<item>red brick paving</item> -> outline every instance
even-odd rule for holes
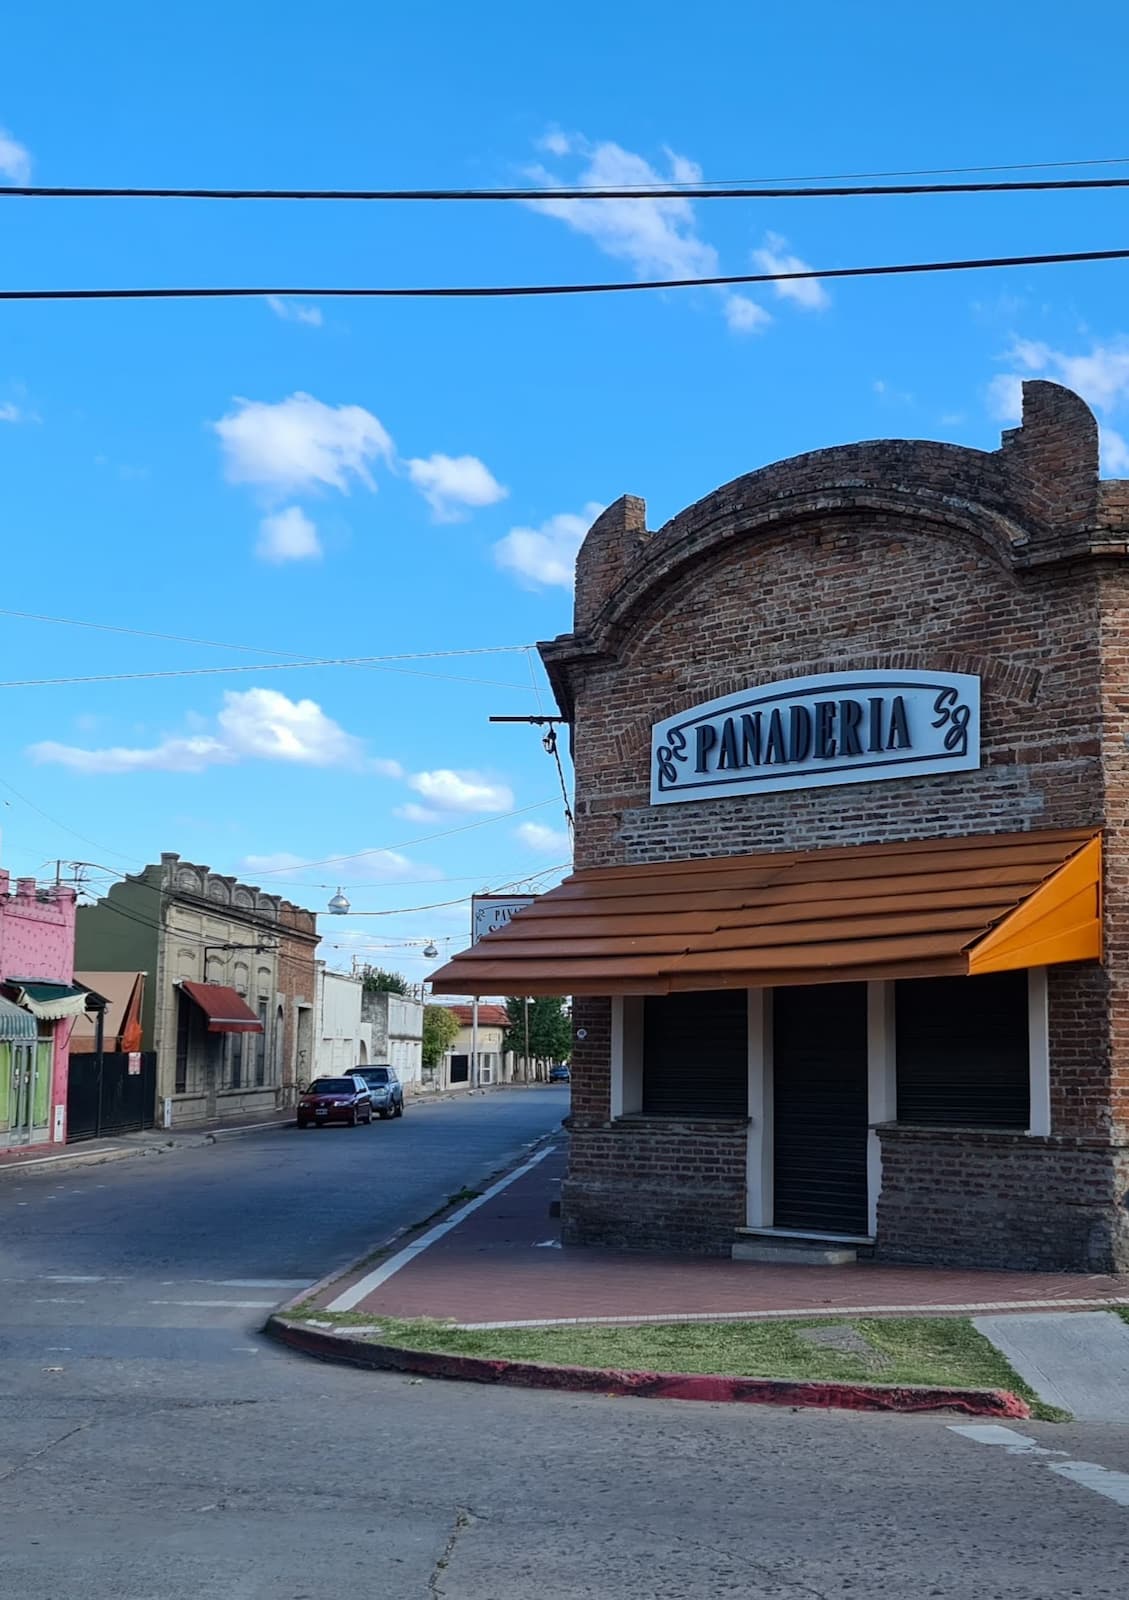
[[[895,1267],[862,1262],[846,1267],[774,1266],[694,1257],[630,1254],[584,1248],[559,1248],[559,1224],[548,1216],[550,1199],[557,1198],[567,1156],[563,1145],[412,1260],[361,1301],[356,1309],[376,1315],[452,1319],[461,1323],[718,1317],[746,1317],[935,1309],[951,1311],[1012,1305],[1129,1302],[1129,1277]],[[324,1304],[365,1274],[353,1271],[320,1298]]]

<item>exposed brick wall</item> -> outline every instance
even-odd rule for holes
[[[881,1131],[883,1184],[878,1210],[877,1256],[881,1259],[1037,1270],[1129,1271],[1129,1213],[1124,1204],[1129,1185],[1129,1152],[1070,1138],[1033,1139],[1024,1135],[888,1128]]]
[[[736,1228],[744,1223],[745,1195],[746,1127],[743,1122],[625,1118],[615,1123],[589,1127],[572,1126],[569,1172],[561,1191],[565,1242],[623,1248],[688,1251],[707,1254],[728,1254]]]
[[[956,1260],[1080,1266],[1121,1257],[1129,1115],[1129,560],[1129,485],[1098,483],[1097,428],[1086,404],[1060,386],[1025,384],[1023,421],[993,454],[939,444],[890,440],[845,446],[774,464],[723,486],[649,534],[642,502],[628,496],[602,515],[578,556],[575,632],[541,648],[560,703],[570,720],[576,771],[577,867],[1051,827],[1105,827],[1107,966],[1054,969],[1049,980],[1053,1141],[958,1132],[885,1138],[890,1164],[879,1215],[885,1250]],[[650,725],[674,712],[752,684],[813,673],[868,668],[968,671],[982,678],[982,767],[973,772],[650,807]],[[573,1059],[574,1160],[563,1207],[568,1235],[645,1246],[674,1235],[665,1219],[685,1210],[685,1236],[712,1250],[718,1225],[728,1229],[743,1210],[743,1158],[723,1157],[723,1170],[670,1201],[646,1167],[645,1141],[670,1153],[679,1140],[653,1126],[608,1129],[609,1037],[607,1003],[584,1001],[576,1013],[602,1017]]]

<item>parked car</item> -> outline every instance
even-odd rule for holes
[[[383,1118],[400,1117],[404,1115],[404,1091],[395,1069],[388,1065],[367,1065],[355,1068],[353,1075],[362,1078],[369,1090],[374,1110]]]
[[[571,1077],[570,1066],[566,1063],[559,1063],[551,1066],[549,1070],[548,1079],[549,1082],[570,1082]]]
[[[371,1123],[373,1115],[373,1100],[367,1083],[358,1075],[352,1073],[346,1076],[321,1078],[311,1083],[300,1095],[297,1111],[297,1125],[300,1129],[339,1121],[353,1127],[359,1123]]]

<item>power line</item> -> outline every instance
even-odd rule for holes
[[[52,616],[0,607],[0,615],[18,619],[104,631],[139,637],[261,654],[284,656],[302,663],[311,660],[308,654],[271,648],[161,632],[89,620]],[[435,659],[498,653],[522,653],[537,648],[531,644],[506,646],[483,646],[407,652],[379,656],[365,659],[383,662]]]
[[[260,286],[0,290],[0,301],[92,301],[283,298],[287,297],[345,299],[469,299],[520,298],[660,291],[689,288],[733,287],[807,280],[830,280],[1112,261],[1129,259],[1129,248],[941,260],[936,261],[670,279],[546,284],[406,287]]]
[[[975,182],[812,185],[813,180],[794,185],[662,182],[646,185],[545,185],[526,187],[403,189],[278,189],[7,185],[0,188],[0,197],[60,199],[150,199],[228,201],[408,203],[528,203],[546,200],[587,201],[654,200],[664,198],[695,200],[843,198],[1025,192],[1105,190],[1129,187],[1129,178],[1104,176],[1085,178],[985,180]]]
[[[277,869],[258,870],[256,875],[260,877],[272,876],[282,872],[300,870],[354,860],[409,848],[415,845],[469,831],[502,820],[506,820],[555,803],[554,796],[546,800],[455,827],[386,846],[373,848],[314,861],[290,863]]]
[[[120,673],[77,675],[0,681],[0,689],[61,686],[206,676],[218,676],[315,668],[348,667],[472,684],[481,684],[531,692],[528,684],[394,666],[385,664],[400,657],[345,657],[341,658],[301,658],[290,661],[146,670]]]

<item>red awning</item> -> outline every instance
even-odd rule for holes
[[[181,980],[181,988],[206,1016],[209,1033],[260,1033],[264,1031],[262,1023],[236,990],[226,986]]]

